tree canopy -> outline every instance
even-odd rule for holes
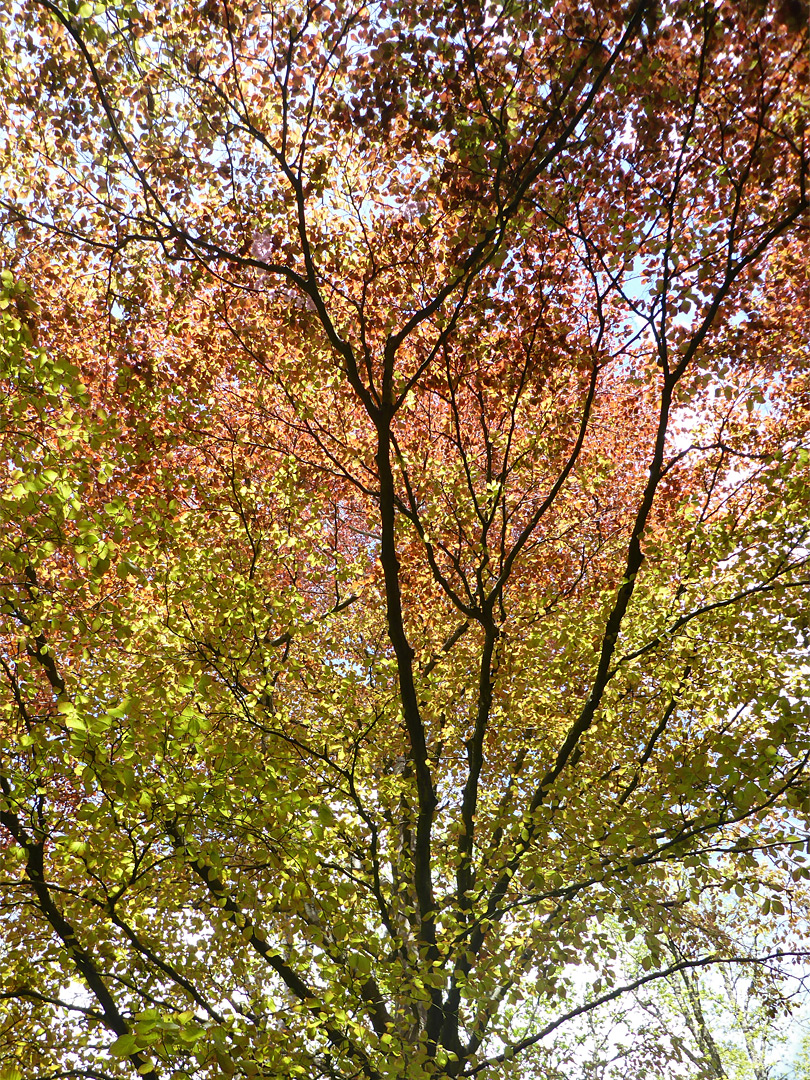
[[[425,5],[295,0],[15,0],[0,13],[0,125],[2,458],[0,797],[0,1064],[6,1080],[84,1078],[549,1078],[576,1075],[589,1022],[673,976],[688,993],[699,971],[719,964],[776,1010],[783,977],[805,958],[810,736],[807,696],[810,282],[808,9],[805,0],[451,1]],[[658,1046],[616,1056],[615,1075],[694,1075],[699,1059],[663,1033]]]

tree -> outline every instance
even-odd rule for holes
[[[805,4],[619,3],[376,5],[238,2],[67,4],[35,0],[9,8],[3,18],[4,396],[3,595],[3,1007],[0,1046],[10,1077],[483,1077],[553,1074],[547,1036],[652,982],[714,965],[784,963],[804,955],[799,917],[808,814],[807,631],[808,52]],[[732,896],[752,897],[750,924],[769,935],[766,950],[749,948],[732,915]],[[615,929],[644,942],[637,975],[623,983]]]
[[[627,1072],[627,1062],[651,1064],[663,1075],[688,1077],[692,1080],[779,1080],[804,1074],[797,1050],[804,1019],[799,1011],[806,1000],[801,979],[782,981],[769,965],[735,967],[725,964],[717,969],[682,970],[671,978],[648,983],[633,994],[631,1000],[618,1001],[605,1016],[591,1018],[590,1030],[578,1031],[572,1043],[584,1076],[617,1077]],[[679,958],[677,946],[671,947],[671,956]]]

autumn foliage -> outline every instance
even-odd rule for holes
[[[0,748],[0,1077],[260,1078],[568,1077],[587,1051],[587,1026],[642,987],[716,966],[747,971],[770,1010],[805,959],[810,730],[806,692],[809,499],[808,14],[805,2],[405,3],[23,0],[0,12],[2,272],[2,604]],[[663,1036],[617,1055],[613,1075],[682,1075],[680,1044]]]

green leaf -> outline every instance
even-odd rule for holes
[[[124,1057],[129,1056],[138,1050],[135,1034],[128,1033],[121,1036],[114,1041],[109,1048],[109,1052],[115,1056],[120,1057]]]

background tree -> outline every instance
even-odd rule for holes
[[[550,1035],[651,982],[713,965],[785,962],[804,953],[797,928],[809,801],[806,699],[808,274],[807,13],[804,4],[471,4],[142,3],[65,5],[39,0],[4,11],[2,162],[8,272],[3,279],[4,454],[2,824],[5,836],[2,1054],[24,1076],[511,1076],[551,1070]],[[728,897],[756,890],[748,919],[767,928],[768,949],[748,949]],[[643,941],[639,973],[623,982],[616,930]]]

